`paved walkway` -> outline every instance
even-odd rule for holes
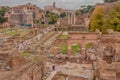
[[[52,80],[55,75],[57,74],[57,71],[55,71],[51,72],[51,73],[46,80]]]
[[[66,63],[68,64],[57,66],[56,65],[56,70],[59,71],[60,71],[64,74],[65,74],[78,77],[85,78],[89,80],[93,80],[93,77],[94,73],[92,69],[92,65],[90,64],[84,64],[70,63]]]
[[[50,37],[44,44],[46,46],[50,46],[56,39],[62,32],[57,32],[54,36]]]
[[[92,69],[92,65],[90,64],[83,64],[71,63],[67,63],[63,65],[57,65],[50,63],[46,66],[50,67],[48,68],[51,69],[53,64],[54,65],[56,66],[55,70],[55,71],[54,71],[50,74],[50,76],[45,80],[53,80],[51,79],[55,76],[55,72],[56,70],[56,72],[62,72],[62,73],[67,75],[74,76],[87,79],[89,80],[93,80],[94,72]]]
[[[34,42],[41,39],[42,37],[43,36],[47,34],[53,30],[55,28],[53,27],[49,28],[47,28],[43,30],[43,34],[39,34],[33,38],[25,41],[25,42],[22,43],[15,47],[13,50],[19,50],[17,51],[23,50],[33,43]]]

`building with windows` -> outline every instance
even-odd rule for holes
[[[62,12],[63,14],[63,12],[62,8],[58,8],[57,9],[56,4],[57,3],[53,2],[53,5],[47,6],[44,7],[45,13],[48,12],[54,13],[60,15]]]
[[[39,8],[35,5],[33,5],[29,3],[28,4],[16,6],[11,8],[6,12],[5,17],[8,19],[8,23],[10,23],[10,25],[31,25],[32,27],[33,23],[33,20],[41,20],[43,18],[44,12],[44,11]]]

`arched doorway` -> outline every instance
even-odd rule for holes
[[[111,63],[114,59],[115,55],[115,48],[111,45],[107,45],[105,49],[104,48],[104,53],[103,58],[106,62],[107,60],[107,63]]]

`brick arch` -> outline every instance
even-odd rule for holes
[[[100,45],[98,43],[99,41],[98,40],[100,36],[98,35],[100,34],[94,33],[85,33],[75,32],[71,32],[70,34],[69,32],[69,37],[68,42],[67,42],[69,47],[68,54],[71,54],[71,49],[70,48],[72,44],[79,43],[81,44],[81,49],[82,47],[81,52],[84,59],[86,56],[86,44],[88,43],[92,43],[95,47]]]
[[[92,43],[94,47],[95,45],[96,47],[97,43],[95,40],[86,41],[78,40],[70,40],[69,39],[68,44],[70,47],[73,43],[74,44],[78,43],[82,45],[80,46],[85,48],[88,43]]]
[[[104,50],[105,51],[111,53],[111,55],[114,55],[115,53],[115,47],[112,45],[108,44],[108,46],[107,44]]]
[[[112,63],[112,60],[115,60],[114,56],[115,58],[115,51],[116,53],[115,48],[113,45],[108,44],[107,46],[106,44],[106,46],[103,53],[103,60],[107,61],[107,63]]]

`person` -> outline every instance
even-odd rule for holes
[[[52,70],[55,70],[55,65],[53,65]]]

